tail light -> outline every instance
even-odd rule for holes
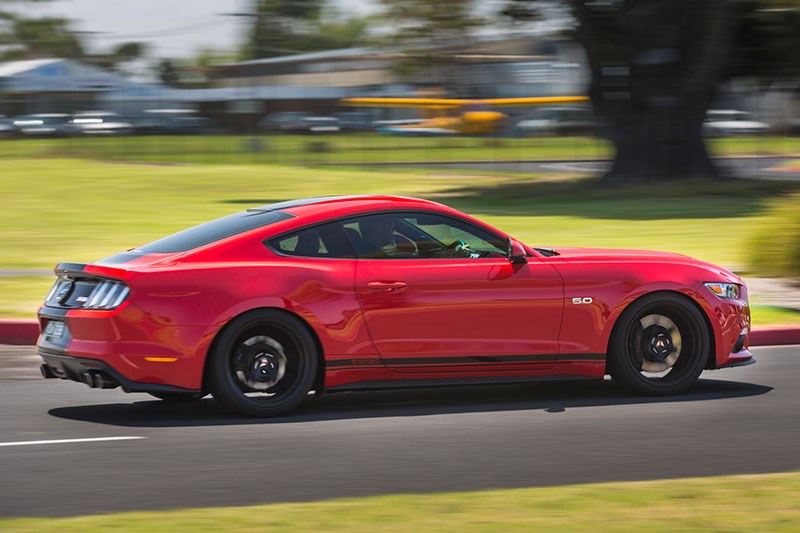
[[[129,293],[129,289],[124,283],[117,281],[104,280],[99,283],[90,294],[88,298],[83,304],[83,309],[98,309],[107,310],[114,309],[121,305],[127,297]]]
[[[56,282],[45,299],[45,304],[49,306],[76,309],[110,310],[119,307],[129,295],[130,289],[123,282],[115,280],[91,278],[87,279],[74,279],[62,276]]]

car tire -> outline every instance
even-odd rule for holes
[[[223,329],[210,351],[207,366],[207,380],[209,389],[216,400],[224,407],[238,414],[253,417],[268,417],[282,415],[294,408],[305,399],[315,380],[319,354],[311,334],[306,326],[299,318],[280,310],[263,309],[249,312],[234,319]]]
[[[171,392],[149,392],[150,395],[163,401],[171,403],[189,403],[203,398],[207,393],[203,392],[195,393]]]
[[[647,395],[666,395],[682,392],[694,384],[705,367],[711,350],[710,332],[702,312],[685,296],[667,293],[655,293],[636,300],[622,313],[615,327],[609,344],[608,369],[613,379],[631,392]]]

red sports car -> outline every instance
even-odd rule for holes
[[[97,388],[121,388],[173,401],[197,399],[209,392],[227,409],[249,416],[277,416],[297,406],[312,390],[318,393],[357,389],[573,378],[601,379],[607,374],[634,393],[673,394],[691,386],[703,370],[754,363],[748,348],[750,320],[746,288],[739,277],[722,268],[678,254],[643,251],[528,247],[497,229],[449,207],[429,201],[391,196],[318,197],[267,205],[211,221],[89,265],[62,263],[55,269],[58,279],[39,312],[41,334],[37,343],[44,377],[76,380]]]

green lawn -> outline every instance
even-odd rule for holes
[[[586,159],[605,158],[612,152],[608,142],[593,138],[534,138],[528,139],[444,138],[401,138],[378,134],[313,136],[297,135],[132,137],[17,140],[0,142],[0,158],[39,157],[61,158],[66,157],[78,157],[87,159],[177,164],[246,164],[378,163],[421,161],[549,159]]]
[[[272,504],[256,506],[113,514],[59,519],[22,519],[0,520],[0,529],[19,533],[52,531],[89,533],[113,530],[133,532],[290,531],[397,532],[404,531],[458,532],[485,531],[512,532],[520,531],[653,533],[698,531],[751,532],[797,532],[800,526],[800,473],[683,479],[443,494],[385,496],[304,503]]]
[[[679,187],[668,185],[610,188],[573,177],[500,174],[491,175],[416,171],[356,170],[341,168],[306,168],[272,165],[171,165],[129,164],[66,159],[4,161],[0,178],[0,196],[5,201],[0,214],[0,269],[50,269],[60,261],[89,262],[192,225],[249,207],[292,198],[333,194],[385,193],[421,196],[442,201],[484,219],[534,246],[586,246],[647,248],[680,252],[726,266],[745,266],[753,223],[761,219],[764,201],[799,185],[787,182],[682,183]],[[39,277],[0,277],[0,317],[31,316],[53,278]]]
[[[583,137],[528,138],[464,138],[396,137],[378,134],[342,134],[326,136],[281,135],[242,136],[209,136],[45,139],[0,141],[0,159],[39,158],[81,158],[98,160],[174,164],[209,164],[220,165],[287,164],[424,162],[474,160],[478,161],[603,159],[611,156],[613,149],[606,140]],[[709,140],[709,149],[715,155],[773,155],[800,154],[800,137],[744,137]]]
[[[800,310],[790,309],[766,305],[760,305],[756,304],[751,306],[751,318],[754,330],[766,325],[777,326],[800,326]]]

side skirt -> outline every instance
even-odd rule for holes
[[[486,385],[532,383],[550,381],[591,381],[602,380],[604,377],[595,377],[568,375],[545,375],[541,376],[522,376],[471,378],[449,378],[366,381],[350,383],[324,389],[326,393],[335,393],[339,392],[396,389],[405,389]]]

